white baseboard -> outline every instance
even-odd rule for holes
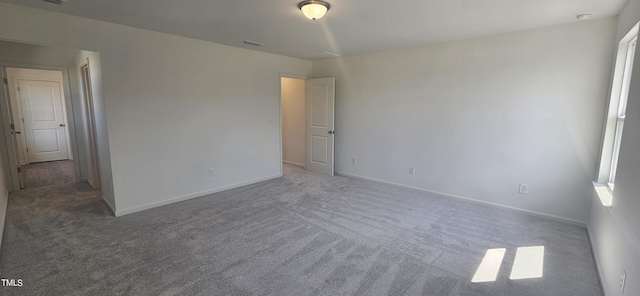
[[[82,180],[83,182],[87,182],[91,187],[91,188],[95,189],[93,183],[90,179],[86,177],[82,177]]]
[[[106,199],[102,195],[102,200],[109,209],[114,216],[115,216],[115,207]],[[93,183],[89,178],[85,177],[83,177],[82,180],[86,182],[90,185],[92,189],[100,189],[95,187]]]
[[[121,210],[115,210],[115,216],[117,217],[142,211],[149,209],[166,205],[183,201],[191,199],[205,196],[211,194],[228,190],[273,179],[280,178],[282,175],[279,174],[266,177],[256,179],[244,182],[237,183],[232,185],[220,187],[215,189],[199,192],[194,193],[178,197],[156,202],[150,203],[143,205]]]
[[[482,201],[471,198],[434,191],[416,187],[401,184],[357,175],[353,174],[336,171],[336,174],[346,177],[363,180],[404,188],[426,193],[433,194],[445,197],[461,199],[490,206],[528,214],[552,220],[570,224],[586,228],[587,224],[586,222],[553,215],[509,206]]]
[[[300,167],[304,168],[305,166],[306,165],[294,162],[283,160],[283,164],[284,163],[291,165]]]
[[[101,198],[102,200],[112,213],[115,217],[116,215],[117,217],[115,208],[104,196]]]
[[[95,186],[93,181],[87,177],[83,177],[82,179],[83,181],[88,183],[91,187],[93,189],[101,189],[100,187],[96,188],[96,186]]]

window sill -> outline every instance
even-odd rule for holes
[[[599,183],[593,182],[594,188],[603,206],[608,208],[612,207],[612,202],[613,196],[609,186],[605,184],[601,184]]]

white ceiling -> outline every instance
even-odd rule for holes
[[[36,0],[0,0],[4,2],[53,11],[162,32],[299,58],[326,51],[333,52],[343,56],[481,36],[572,22],[576,22],[575,15],[584,12],[592,12],[595,19],[618,14],[626,0],[410,0],[394,1],[372,0],[328,0],[332,7],[324,18],[314,21],[305,18],[296,6],[301,0],[91,0],[68,0],[63,6]],[[261,48],[243,44],[245,39],[266,43]]]

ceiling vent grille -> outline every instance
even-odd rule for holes
[[[262,43],[254,41],[248,40],[244,40],[243,43],[248,45],[257,46],[262,46],[265,44],[263,43]]]
[[[68,0],[44,0],[42,1],[56,4],[60,4],[59,5],[64,3]]]

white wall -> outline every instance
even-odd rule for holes
[[[298,79],[282,77],[281,81],[282,117],[282,137],[283,161],[300,166],[304,166],[306,161],[306,92],[306,81],[302,79]]]
[[[589,215],[591,184],[594,175],[612,55],[616,18],[608,18],[442,44],[317,61],[313,65],[313,77],[336,76],[336,172],[343,174],[365,177],[553,216],[585,224]],[[518,183],[529,183],[529,195],[518,194]],[[416,166],[416,175],[409,175],[409,166]],[[358,157],[357,165],[351,165],[351,157]]]
[[[638,195],[640,191],[640,153],[640,88],[640,59],[636,50],[634,65],[626,113],[625,123],[616,177],[615,188],[612,208],[603,207],[597,195],[593,192],[591,215],[589,222],[589,231],[602,282],[606,295],[621,295],[619,283],[622,270],[626,268],[627,278],[624,295],[640,295],[640,284],[637,280],[640,276],[640,233],[638,229],[640,222],[640,199]],[[619,17],[616,41],[612,41],[612,45],[616,45],[622,38],[640,19],[640,0],[629,0]]]
[[[279,72],[309,77],[311,63],[307,61],[236,48],[203,41],[18,6],[0,3],[0,38],[33,43],[99,51],[102,71],[102,92],[113,179],[102,182],[104,191],[112,190],[117,214],[124,214],[244,184],[275,177],[280,174],[279,151]],[[208,168],[215,169],[215,178],[208,177]]]

